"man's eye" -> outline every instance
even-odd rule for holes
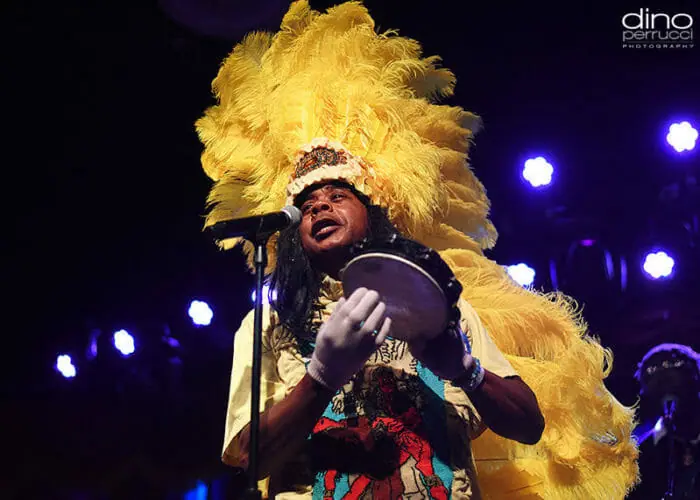
[[[344,195],[341,193],[336,193],[332,195],[332,200],[344,199]]]
[[[302,213],[306,213],[311,207],[311,205],[309,204],[305,205],[303,205],[301,209]]]

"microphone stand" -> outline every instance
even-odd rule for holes
[[[259,467],[259,438],[260,416],[259,408],[260,404],[261,366],[262,348],[262,334],[263,292],[264,274],[267,263],[267,242],[271,233],[255,234],[253,238],[246,238],[255,244],[254,261],[256,280],[254,318],[253,353],[251,384],[250,443],[249,447],[248,484],[244,498],[248,500],[258,500],[262,499],[262,492],[258,489],[257,482]]]
[[[667,490],[663,496],[663,500],[670,500],[674,498],[677,468],[676,457],[675,437],[676,427],[675,417],[676,405],[674,400],[669,400],[664,402],[664,424],[669,430],[667,437],[668,441],[668,453]]]
[[[262,353],[263,300],[263,287],[265,271],[268,262],[267,245],[270,236],[286,226],[299,224],[301,217],[301,213],[299,209],[293,206],[287,206],[279,213],[262,216],[239,219],[233,225],[228,222],[219,222],[210,228],[218,240],[235,237],[241,237],[254,244],[254,262],[256,281],[254,315],[254,325],[251,384],[250,433],[250,441],[248,455],[247,488],[244,495],[245,500],[261,500],[262,492],[257,488],[259,469],[260,396]]]

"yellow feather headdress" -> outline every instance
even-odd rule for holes
[[[473,305],[496,343],[536,394],[547,423],[542,440],[535,446],[525,446],[488,432],[473,443],[479,478],[485,498],[622,498],[638,479],[637,448],[632,436],[633,410],[620,404],[606,389],[603,382],[611,368],[611,354],[590,336],[572,301],[560,294],[545,295],[519,287],[498,264],[484,257],[483,250],[494,246],[498,234],[488,218],[490,205],[483,186],[468,167],[468,146],[480,126],[479,118],[459,107],[435,104],[436,98],[452,95],[456,79],[450,70],[439,67],[439,56],[423,57],[420,44],[391,31],[377,34],[373,20],[361,2],[346,2],[323,13],[311,10],[306,0],[293,2],[277,34],[258,32],[248,35],[225,60],[212,86],[218,102],[195,125],[205,148],[201,158],[204,170],[215,182],[208,199],[207,227],[221,220],[277,211],[306,187],[322,180],[346,179],[375,203],[387,208],[392,222],[409,236],[439,251],[464,287],[463,297]],[[269,242],[270,270],[274,264],[274,238]],[[227,248],[240,242],[232,239],[222,243]]]
[[[457,107],[432,105],[431,97],[451,95],[456,80],[450,71],[438,67],[439,57],[421,58],[421,47],[417,42],[391,33],[376,34],[373,20],[361,3],[351,2],[337,6],[324,15],[310,9],[307,2],[294,2],[283,20],[279,34],[251,33],[237,46],[223,64],[212,86],[220,104],[209,108],[195,126],[206,148],[201,158],[205,172],[216,181],[208,200],[212,208],[206,220],[206,226],[223,219],[253,215],[278,210],[304,187],[323,178],[348,180],[376,203],[388,208],[391,219],[407,234],[417,239],[427,233],[442,239],[461,238],[471,247],[491,247],[497,235],[487,216],[490,205],[482,185],[465,165],[469,141],[479,125],[479,118]],[[347,151],[351,161],[342,166],[327,165],[307,173],[303,178],[293,177],[302,156],[322,142],[331,143],[331,149]],[[238,241],[223,242],[227,248]]]

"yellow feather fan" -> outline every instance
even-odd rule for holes
[[[463,295],[474,307],[496,343],[537,396],[547,423],[542,440],[536,446],[525,446],[488,432],[472,443],[481,485],[485,498],[622,498],[638,479],[637,448],[632,436],[633,410],[620,404],[603,385],[613,359],[588,332],[573,303],[561,294],[543,295],[520,287],[510,279],[501,266],[483,256],[483,250],[494,246],[498,234],[488,218],[489,204],[484,188],[468,167],[468,147],[480,124],[478,117],[458,107],[434,104],[435,98],[452,95],[456,79],[449,70],[439,67],[439,57],[422,57],[420,43],[390,32],[376,34],[373,20],[360,2],[347,2],[321,13],[311,10],[306,0],[293,2],[278,33],[250,33],[225,60],[212,86],[218,102],[195,125],[205,148],[201,158],[204,170],[215,182],[208,199],[207,226],[220,220],[277,211],[304,187],[323,179],[346,179],[380,205],[387,207],[392,221],[409,236],[439,251],[463,285]],[[298,166],[317,147],[332,149],[348,161],[324,164],[307,173]],[[274,239],[269,243],[270,271],[274,265]],[[223,241],[227,248],[241,241]]]

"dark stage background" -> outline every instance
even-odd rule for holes
[[[3,461],[0,488],[2,498],[181,498],[201,480],[209,486],[209,498],[219,498],[232,485],[231,471],[219,463],[233,334],[251,305],[252,280],[237,252],[220,253],[202,230],[205,197],[210,184],[199,165],[200,146],[192,124],[213,101],[209,87],[223,58],[247,30],[276,29],[289,3],[279,0],[213,2],[176,0],[42,2],[29,0],[2,5],[4,127],[2,200],[9,237],[3,237],[5,340],[10,346],[2,366],[2,427]],[[486,129],[477,137],[472,164],[488,190],[500,239],[490,256],[505,264],[528,262],[537,272],[535,287],[551,289],[550,260],[556,264],[559,288],[581,300],[592,331],[617,354],[608,386],[624,404],[634,404],[639,390],[632,376],[637,362],[655,344],[674,341],[699,349],[700,327],[697,176],[700,170],[698,150],[679,156],[663,140],[670,122],[685,119],[700,125],[700,49],[622,49],[620,16],[643,8],[700,16],[698,3],[536,2],[523,3],[366,1],[380,29],[396,28],[423,43],[426,55],[439,54],[458,77],[456,96],[446,101],[482,115]],[[630,498],[661,498],[665,480],[663,452],[645,442],[642,461],[643,483]],[[659,244],[673,254],[676,264],[672,279],[651,282],[642,275],[642,255]],[[554,184],[543,190],[530,189],[519,176],[525,158],[542,154],[555,166]],[[208,301],[215,313],[211,326],[196,328],[186,313],[193,297]],[[110,346],[109,335],[122,327],[135,335],[137,348],[135,355],[124,359]],[[63,379],[54,368],[58,353],[70,353],[78,370],[76,378]],[[612,277],[606,276],[604,251],[610,252]],[[626,286],[620,281],[622,258],[628,270]],[[579,247],[580,239],[595,239],[593,247]],[[312,7],[322,9],[333,2],[311,1]],[[176,338],[180,347],[164,343],[163,336]],[[98,355],[90,360],[93,339]]]

